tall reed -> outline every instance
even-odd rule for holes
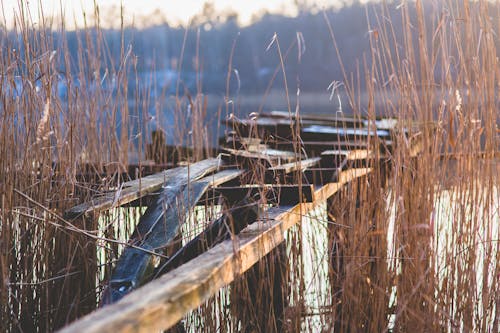
[[[58,22],[45,18],[43,12],[31,14],[24,2],[20,2],[12,28],[0,30],[0,191],[1,195],[0,218],[0,270],[2,278],[1,294],[0,327],[2,331],[51,331],[95,309],[98,301],[102,280],[109,277],[110,270],[141,211],[133,210],[68,221],[62,217],[65,210],[88,199],[102,191],[119,189],[122,182],[131,177],[141,176],[148,138],[152,129],[167,131],[161,124],[164,110],[170,98],[164,94],[152,98],[150,82],[142,82],[138,73],[138,61],[132,44],[126,42],[123,23],[123,7],[118,19],[122,22],[119,34],[119,53],[105,35],[111,33],[100,28],[99,8],[89,15],[95,17],[73,32],[66,31],[65,20]],[[200,159],[211,153],[205,149],[209,141],[204,121],[207,100],[196,90],[194,99],[185,94],[174,96],[179,121],[188,119],[187,108],[192,111],[191,126],[177,133],[181,144],[198,147],[191,158]],[[130,162],[139,167],[129,173]],[[156,108],[157,114],[151,113],[152,106]]]
[[[371,188],[377,181],[369,181],[364,193],[371,193],[366,197],[361,193],[363,206],[344,209],[352,220],[353,229],[347,237],[346,253],[355,245],[353,256],[344,258],[345,282],[340,286],[342,309],[336,331],[474,331],[493,332],[498,330],[500,293],[497,285],[499,265],[499,237],[500,214],[498,191],[500,185],[498,155],[500,145],[498,102],[498,23],[494,19],[499,5],[484,1],[473,1],[417,2],[401,2],[395,11],[392,3],[371,6],[367,8],[371,53],[366,55],[364,84],[369,97],[366,109],[357,109],[356,84],[346,75],[345,81],[354,109],[372,118],[374,114],[398,117],[401,121],[395,140],[398,144],[389,156],[392,170],[382,191]],[[411,141],[420,143],[422,151],[416,158],[412,153]],[[360,197],[360,192],[353,191],[347,198],[351,202]],[[378,203],[383,209],[377,208],[366,211],[363,207]],[[404,31],[395,31],[395,21],[403,23]],[[379,106],[373,103],[377,95],[385,98]]]
[[[344,73],[343,82],[355,117],[367,117],[373,124],[380,115],[400,118],[394,138],[395,148],[378,157],[387,163],[371,163],[374,173],[346,187],[313,217],[309,217],[287,234],[287,241],[233,284],[222,290],[198,310],[186,316],[185,325],[190,331],[278,331],[312,331],[320,327],[328,331],[468,331],[497,332],[499,327],[500,293],[497,284],[500,275],[499,138],[498,88],[499,84],[498,43],[499,23],[493,19],[500,9],[497,3],[448,0],[444,2],[423,1],[379,4],[367,7],[369,53],[361,56],[357,73]],[[1,330],[6,331],[51,331],[95,309],[102,281],[109,277],[112,266],[141,211],[109,212],[100,217],[67,221],[61,217],[64,210],[101,191],[119,189],[132,158],[139,162],[136,176],[140,176],[150,129],[167,134],[174,132],[178,144],[197,148],[178,152],[179,158],[194,160],[208,156],[206,127],[207,103],[199,76],[196,92],[182,91],[180,82],[175,97],[164,92],[152,98],[148,87],[141,85],[134,49],[120,33],[120,53],[116,58],[99,25],[99,10],[93,14],[97,19],[77,31],[77,56],[73,58],[64,24],[57,30],[41,14],[35,18],[21,3],[12,31],[0,30],[0,208]],[[322,301],[313,303],[307,295],[312,287],[306,269],[313,269],[319,282],[316,287]],[[161,121],[164,109],[173,105],[175,125],[166,129]],[[264,183],[264,165],[254,164],[249,182]],[[325,234],[323,243],[307,244],[308,227]],[[300,154],[299,122],[292,124],[294,152]],[[193,224],[200,224],[221,212],[212,206],[199,221],[195,215]],[[280,49],[276,73],[285,73],[286,55]],[[300,119],[300,104],[293,109],[287,92],[288,110]],[[326,17],[325,25],[332,35],[332,46],[336,48],[336,35]],[[156,162],[169,162],[171,156],[163,153]],[[201,55],[197,53],[196,70],[202,71]],[[395,21],[402,22],[405,31],[395,31]],[[226,93],[227,113],[234,106]],[[422,148],[417,158],[412,148],[417,144]],[[360,96],[366,89],[367,103],[363,104]],[[308,255],[322,256],[310,264]],[[378,147],[377,138],[370,138],[372,147]],[[136,91],[129,91],[131,81],[136,82]],[[229,64],[227,81],[234,69]],[[320,274],[326,261],[328,271]],[[342,61],[342,49],[336,52]]]

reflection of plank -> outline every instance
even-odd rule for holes
[[[214,175],[206,177],[197,181],[193,181],[180,172],[177,178],[173,179],[165,184],[159,195],[149,207],[141,218],[129,241],[134,246],[125,248],[117,263],[107,287],[103,293],[102,304],[107,304],[115,302],[134,289],[147,282],[152,278],[153,264],[154,259],[152,253],[161,253],[178,234],[181,226],[184,222],[187,215],[200,199],[210,186],[216,186],[235,178],[243,173],[239,170],[225,170]],[[181,183],[179,179],[184,179],[185,183]]]
[[[109,209],[120,206],[140,198],[146,195],[159,191],[164,183],[175,179],[176,183],[185,181],[188,174],[191,180],[195,180],[200,178],[207,174],[216,170],[221,162],[219,159],[208,159],[189,165],[189,166],[166,170],[166,171],[131,181],[123,183],[119,189],[115,191],[106,193],[102,196],[95,197],[90,201],[74,207],[64,213],[66,218],[73,218],[96,211],[100,211]],[[184,178],[180,179],[179,175],[184,175]]]
[[[198,257],[132,293],[119,302],[97,311],[87,316],[65,328],[60,332],[107,332],[111,331],[130,332],[145,332],[158,331],[172,326],[188,312],[201,304],[220,289],[231,282],[251,267],[279,244],[284,241],[285,231],[301,221],[301,217],[309,212],[319,204],[338,191],[342,186],[356,178],[367,175],[371,169],[352,169],[341,173],[338,183],[329,183],[315,191],[315,201],[310,203],[303,203],[290,207],[272,208],[264,215],[266,223],[255,223],[243,230],[235,240],[226,240]]]

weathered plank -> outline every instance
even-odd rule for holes
[[[241,169],[226,169],[205,177],[196,181],[197,182],[208,182],[210,187],[216,187],[222,184],[230,182],[245,174],[247,170]],[[145,196],[135,200],[129,203],[122,205],[122,207],[130,207],[149,206],[154,203],[154,201],[158,194],[156,191],[155,193],[149,194]],[[203,198],[196,204],[201,205],[207,204],[206,202]]]
[[[323,152],[321,156],[341,156],[347,159],[348,160],[359,160],[373,158],[374,156],[373,152],[369,150],[365,149],[356,149],[354,150],[328,150]]]
[[[344,185],[353,179],[367,175],[372,170],[368,169],[351,169],[340,173],[339,182],[326,184],[315,191],[315,200],[310,203],[302,203],[291,207],[271,208],[263,218],[266,223],[255,223],[248,227],[234,240],[225,241],[189,262],[140,288],[117,303],[96,311],[61,330],[61,332],[150,332],[169,328],[182,318],[187,312],[197,307],[221,288],[228,284],[248,269],[277,246],[284,241],[285,232],[294,225],[301,221],[301,217],[338,191]]]
[[[315,140],[322,141],[320,140],[330,141],[343,140],[347,141],[376,136],[383,139],[391,139],[391,134],[388,130],[384,130],[365,128],[348,128],[336,127],[320,125],[312,125],[302,129],[301,136],[303,140]]]
[[[227,209],[223,215],[212,223],[202,232],[190,241],[156,269],[155,276],[160,276],[168,272],[193,259],[222,241],[229,238],[231,234],[236,235],[240,233],[243,229],[257,220],[258,216],[258,203],[252,200],[245,198]]]
[[[291,183],[304,183],[300,178],[302,177],[301,174],[308,169],[315,166],[320,163],[321,159],[320,157],[316,157],[293,162],[287,163],[273,167],[267,169],[266,174],[265,181],[268,183],[278,183],[282,184]]]
[[[270,131],[276,131],[280,133],[285,133],[286,131],[290,132],[290,126],[295,124],[296,120],[295,117],[291,118],[277,117],[270,117],[264,116],[256,119],[235,120],[235,119],[228,121],[228,125],[235,127],[246,135],[248,135],[248,129],[256,127]],[[326,120],[312,120],[301,118],[299,123],[301,127],[315,125],[338,126],[342,127],[344,126],[351,127],[358,126],[356,127],[364,126],[364,121],[352,118],[345,118],[339,117],[338,119]]]
[[[65,218],[70,219],[90,213],[109,209],[120,206],[160,190],[163,184],[171,180],[175,179],[180,182],[185,181],[185,178],[181,179],[177,177],[181,174],[189,176],[191,180],[195,180],[215,171],[219,167],[222,162],[220,159],[215,158],[205,160],[183,167],[171,169],[155,174],[121,184],[118,189],[104,193],[103,195],[94,197],[89,201],[74,207],[65,212]]]
[[[366,149],[357,149],[355,150],[329,150],[325,151],[321,154],[322,158],[321,165],[324,167],[335,167],[343,169],[350,167],[357,167],[366,166],[368,161],[375,158],[375,155],[372,150]]]
[[[115,302],[134,289],[152,279],[154,259],[152,253],[161,253],[172,241],[177,235],[188,213],[199,200],[210,186],[216,186],[235,178],[242,174],[242,170],[226,170],[196,181],[191,180],[190,175],[186,176],[186,170],[179,168],[179,172],[176,178],[170,180],[164,185],[160,194],[141,217],[139,222],[131,237],[129,244],[134,245],[125,248],[116,265],[106,289],[104,290],[101,303],[105,305]],[[197,173],[192,176],[197,178]]]
[[[360,140],[338,141],[340,140],[331,141],[305,140],[302,140],[300,144],[306,151],[308,155],[317,156],[322,152],[326,150],[337,149],[344,149],[348,150],[353,149],[365,149],[369,147],[368,142]],[[283,141],[276,140],[272,141],[268,141],[267,144],[278,149],[292,151],[296,145],[288,141]]]
[[[345,116],[344,114],[326,114],[322,115],[318,114],[300,114],[301,125],[316,124],[326,124],[330,125],[337,124],[348,126],[356,127],[363,126],[366,120],[362,118]],[[295,121],[297,117],[293,114],[290,115],[287,111],[272,111],[269,113],[264,113],[260,115],[263,118],[269,118],[286,119],[289,123],[290,119]]]
[[[266,148],[261,151],[257,152],[253,151],[239,150],[228,148],[223,148],[223,152],[224,151],[230,154],[229,159],[246,168],[252,163],[256,162],[263,163],[266,167],[270,167],[277,166],[283,163],[287,163],[295,161],[298,157],[292,152],[288,151],[284,151]],[[223,155],[223,158],[228,158]]]
[[[317,123],[328,122],[334,122],[343,121],[346,123],[351,123],[355,124],[368,126],[374,123],[377,128],[384,129],[391,129],[395,128],[398,123],[398,119],[389,117],[382,116],[378,116],[373,120],[367,118],[363,116],[355,117],[357,116],[347,116],[343,114],[339,114],[337,113],[333,114],[301,114],[300,117],[301,120],[305,120],[312,121]],[[265,117],[290,118],[290,114],[286,111],[272,111],[269,113],[262,113],[261,116]],[[292,119],[297,119],[293,113],[291,116]]]
[[[287,173],[291,173],[296,171],[303,170],[310,167],[315,165],[318,164],[321,159],[321,158],[317,157],[315,158],[311,158],[293,162],[282,164],[281,165],[272,167],[268,169],[270,171]]]
[[[378,136],[389,136],[389,131],[393,129],[397,123],[392,119],[387,119],[371,121],[364,119],[334,115],[336,116],[317,117],[308,115],[301,115],[299,123],[296,125],[297,119],[295,116],[283,112],[275,111],[274,114],[263,114],[254,119],[238,119],[234,118],[227,120],[227,125],[233,127],[238,136],[245,137],[255,133],[255,128],[259,136],[263,139],[270,138],[274,136],[290,139],[293,137],[292,132],[292,127],[298,125],[300,129],[302,139],[309,137],[311,130],[320,134],[333,134],[331,129],[344,130],[348,130],[341,133],[337,130],[336,134],[341,134],[345,136],[353,131],[356,135],[360,136],[373,135],[369,132],[377,130]]]

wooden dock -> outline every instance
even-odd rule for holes
[[[287,231],[301,221],[302,217],[327,201],[347,184],[369,175],[375,169],[388,169],[399,123],[394,119],[369,119],[330,116],[304,116],[299,119],[285,112],[271,112],[249,120],[228,119],[227,124],[231,129],[216,157],[180,166],[124,183],[115,191],[109,192],[74,207],[65,214],[67,219],[88,218],[117,207],[147,203],[148,207],[137,225],[117,263],[101,297],[101,308],[62,329],[61,332],[148,332],[171,328],[190,311],[198,307],[222,288],[235,280],[283,243]],[[181,233],[181,226],[196,205],[207,205],[221,202],[228,208],[221,217],[172,255],[165,255],[165,251]],[[419,145],[416,141],[411,143],[417,152]]]

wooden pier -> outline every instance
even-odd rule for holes
[[[284,242],[286,232],[301,221],[304,216],[326,202],[331,205],[331,198],[346,185],[367,177],[374,171],[389,172],[391,156],[396,140],[396,132],[402,130],[396,119],[367,119],[331,116],[311,115],[298,118],[285,112],[272,112],[253,119],[241,120],[233,117],[225,122],[229,130],[216,157],[192,163],[185,163],[164,171],[123,183],[118,188],[79,205],[66,212],[65,219],[94,218],[102,212],[120,207],[146,204],[148,208],[142,216],[118,261],[101,297],[100,308],[66,327],[60,332],[150,332],[171,328],[188,313],[202,304],[221,289],[236,280]],[[223,204],[226,209],[220,218],[214,221],[203,231],[168,255],[164,252],[178,237],[182,237],[181,227],[196,205]],[[408,140],[416,153],[419,149],[418,135],[412,135]],[[159,155],[152,149],[149,153],[152,158]]]

